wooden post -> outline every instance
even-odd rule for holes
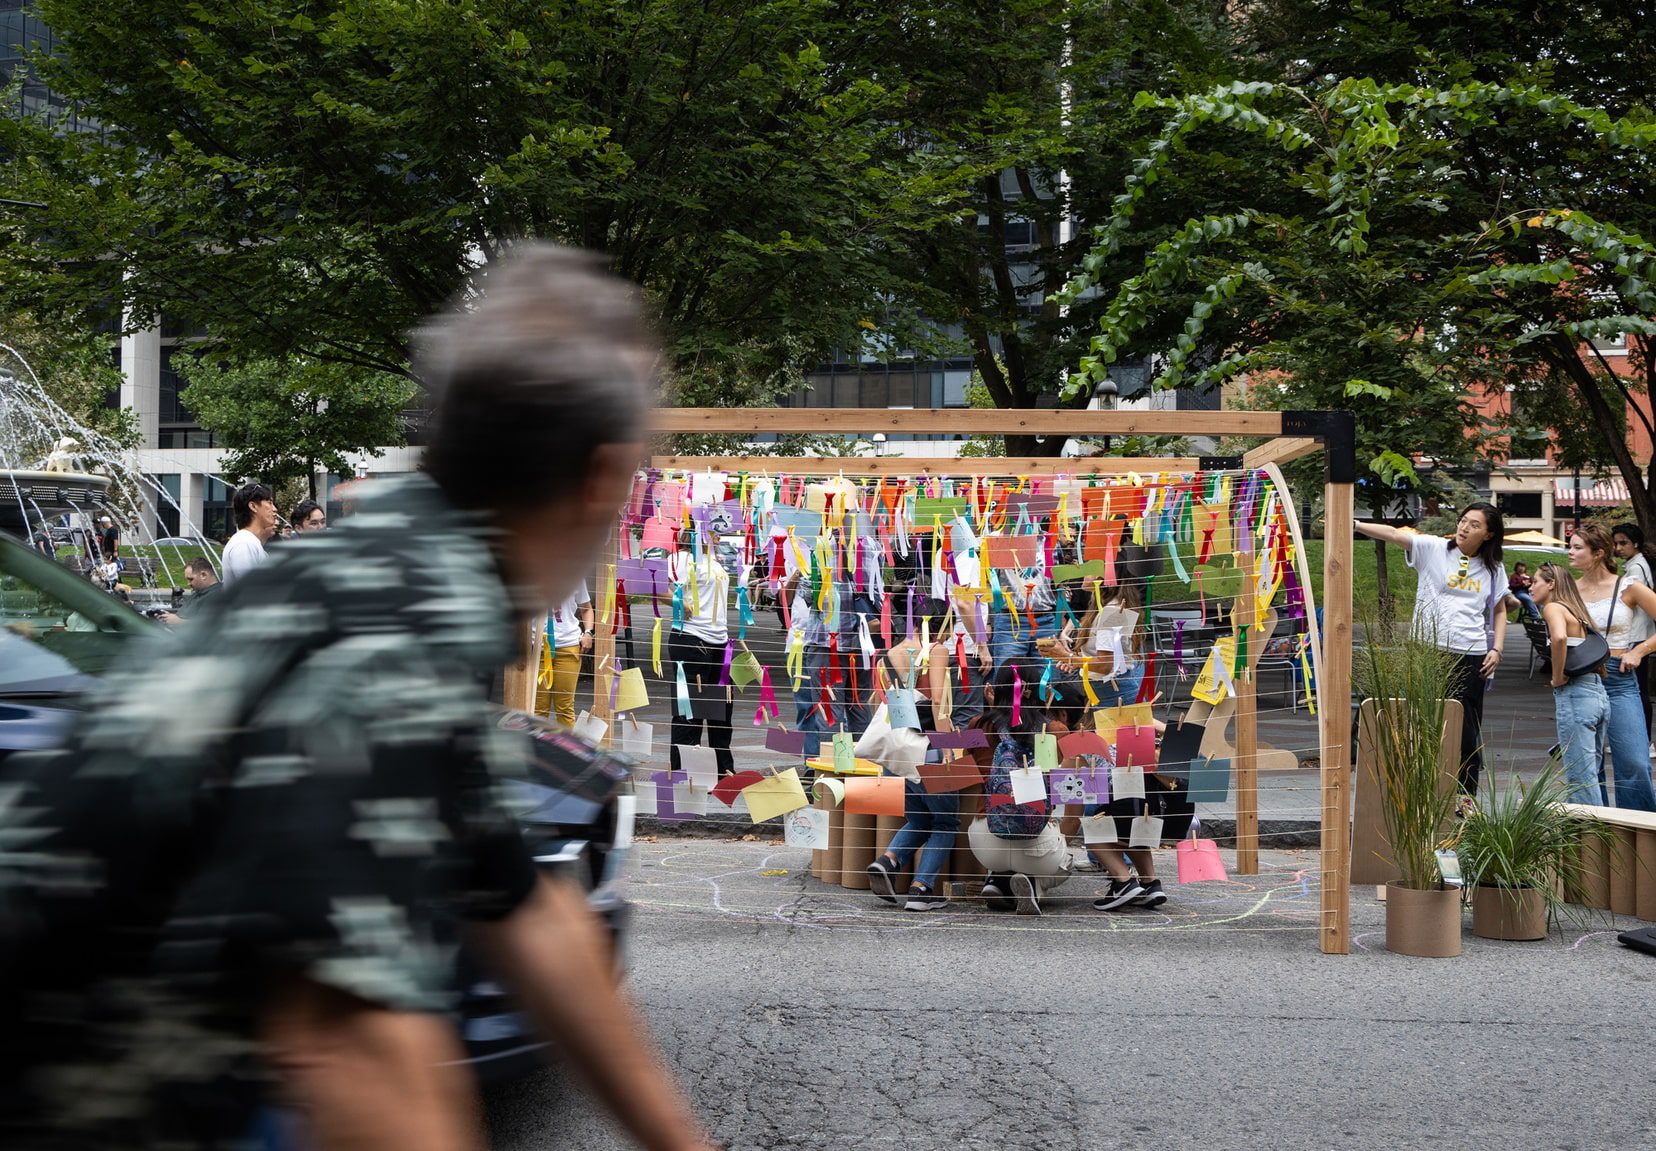
[[[526,638],[526,654],[520,659],[505,668],[503,686],[503,703],[508,708],[532,713],[534,709],[540,656],[540,646],[544,639],[542,626],[532,625]]]
[[[612,719],[610,704],[610,680],[616,674],[614,665],[616,624],[623,608],[618,594],[611,613],[606,617],[602,609],[607,589],[614,587],[621,546],[620,532],[627,529],[618,525],[611,553],[606,563],[600,565],[594,607],[593,681],[594,695],[590,714],[609,723]],[[612,741],[614,732],[606,732],[605,741]]]
[[[1244,634],[1250,639],[1249,658],[1244,661],[1241,672],[1235,677],[1235,760],[1236,822],[1235,869],[1238,874],[1257,875],[1259,870],[1257,763],[1257,684],[1253,669],[1266,641],[1264,636],[1252,634],[1255,617],[1256,591],[1254,574],[1243,567],[1240,593],[1234,603],[1233,628],[1239,645]]]
[[[1328,954],[1349,954],[1351,941],[1350,916],[1350,718],[1352,623],[1352,581],[1351,558],[1354,515],[1354,484],[1334,480],[1345,473],[1335,471],[1331,460],[1330,481],[1324,487],[1324,572],[1321,676],[1318,683],[1321,741],[1321,952]]]

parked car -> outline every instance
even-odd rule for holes
[[[99,677],[159,627],[120,600],[9,535],[0,532],[0,777],[6,773],[8,757],[26,752],[47,752],[61,745],[82,702]],[[538,866],[547,874],[569,878],[583,886],[593,910],[607,923],[620,960],[627,909],[620,882],[632,840],[636,807],[627,760],[592,748],[547,720],[501,708],[499,725],[526,734],[534,753],[523,778],[508,781],[508,795]],[[483,1078],[498,1078],[533,1067],[542,1045],[530,1032],[504,992],[463,953],[455,979],[464,992],[458,1025],[466,1044],[468,1061]]]

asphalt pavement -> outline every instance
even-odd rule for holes
[[[1463,956],[1429,961],[1383,950],[1383,909],[1369,889],[1353,892],[1354,954],[1323,957],[1316,948],[1319,902],[1314,851],[1265,851],[1261,875],[1179,887],[1159,912],[1094,913],[1087,903],[1104,881],[1094,875],[1072,877],[1038,918],[990,912],[971,903],[917,915],[809,878],[807,854],[766,837],[751,840],[665,839],[641,844],[634,881],[629,983],[665,1053],[719,1140],[732,1148],[1016,1149],[1094,1151],[1100,1148],[1567,1148],[1656,1146],[1649,1064],[1656,960],[1619,946],[1607,915],[1559,928],[1543,943],[1496,943],[1465,935]],[[549,1071],[490,1090],[490,1130],[499,1148],[602,1149],[630,1146],[562,1071]]]

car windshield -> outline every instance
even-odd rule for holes
[[[78,689],[81,674],[102,675],[143,629],[136,616],[95,587],[64,569],[61,576],[51,568],[40,569],[40,563],[25,547],[0,545],[0,693],[11,694],[34,691],[55,692]],[[48,590],[49,583],[62,591]]]

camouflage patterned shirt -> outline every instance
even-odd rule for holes
[[[288,543],[254,574],[210,598],[192,626],[162,640],[99,687],[68,751],[32,769],[30,780],[0,779],[0,971],[0,1145],[11,1146],[245,1146],[265,1078],[253,1041],[259,1003],[276,981],[300,974],[394,1010],[441,1011],[452,1008],[454,943],[461,919],[505,915],[529,895],[536,873],[502,798],[500,780],[523,762],[519,736],[493,724],[485,685],[514,650],[507,594],[483,534],[449,506],[428,478],[389,480],[345,526]]]

